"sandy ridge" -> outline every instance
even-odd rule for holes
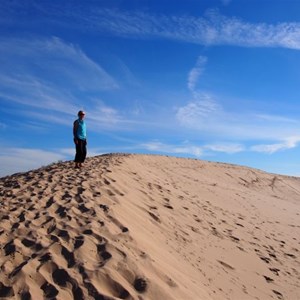
[[[0,179],[0,298],[15,299],[294,299],[300,299],[300,262],[299,258],[300,232],[300,179],[272,174],[249,168],[225,164],[211,163],[197,160],[145,155],[129,155],[116,154],[89,158],[83,170],[74,170],[71,162],[60,163],[36,170]]]

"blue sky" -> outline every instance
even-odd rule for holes
[[[27,170],[61,160],[71,160],[74,156],[74,147],[72,139],[72,125],[79,109],[85,110],[88,129],[88,151],[90,156],[110,152],[151,153],[195,158],[244,165],[283,174],[300,176],[300,1],[278,0],[146,0],[65,1],[3,0],[0,4],[0,144],[0,176]]]

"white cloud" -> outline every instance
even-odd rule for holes
[[[247,47],[280,47],[300,50],[300,22],[284,22],[273,24],[261,23],[251,23],[235,17],[228,17],[220,14],[218,10],[210,10],[201,17],[185,15],[175,15],[153,14],[143,11],[132,10],[102,9],[92,3],[77,4],[72,1],[63,3],[48,3],[46,5],[37,1],[33,1],[28,5],[15,4],[14,1],[9,4],[3,4],[0,11],[0,20],[5,23],[23,23],[26,10],[37,17],[30,22],[38,22],[39,26],[43,25],[47,26],[47,21],[53,25],[64,26],[68,28],[71,26],[73,29],[84,30],[96,33],[109,33],[114,35],[132,38],[161,38],[187,42],[205,45],[229,45]],[[223,5],[228,5],[232,0],[221,0]]]
[[[155,141],[153,142],[145,143],[140,145],[140,147],[149,151],[150,151],[173,154],[187,154],[199,157],[203,154],[203,151],[201,147],[184,145],[170,145]]]
[[[1,65],[0,76],[0,96],[4,99],[37,109],[54,111],[58,111],[62,113],[73,114],[84,100],[81,96],[82,91],[97,91],[109,89],[116,89],[118,86],[112,77],[108,74],[77,47],[71,44],[68,44],[57,38],[34,40],[11,39],[0,39],[0,61]]]
[[[162,38],[182,41],[205,45],[229,45],[251,47],[281,47],[295,49],[300,49],[300,23],[296,22],[290,23],[286,22],[276,24],[256,23],[249,23],[237,18],[223,16],[216,10],[211,10],[202,17],[197,17],[184,15],[180,16],[176,15],[171,16],[151,14],[139,11],[125,11],[109,9],[100,9],[80,8],[72,7],[72,11],[64,12],[60,17],[64,17],[68,23],[73,22],[75,26],[90,30],[101,32],[109,32],[115,35],[136,38]],[[228,5],[228,1],[224,0],[223,3]],[[61,18],[59,23],[63,22]]]
[[[192,69],[189,73],[188,80],[188,88],[192,91],[194,91],[198,80],[204,71],[204,68],[207,61],[207,58],[203,56],[199,56],[195,66]]]
[[[5,75],[0,73],[0,96],[4,99],[12,101],[16,103],[31,107],[31,108],[42,109],[53,111],[58,111],[63,113],[74,112],[76,109],[76,105],[72,104],[70,98],[73,100],[73,97],[65,91],[57,88],[49,83],[43,81],[42,79],[33,77],[24,74],[21,76],[15,75]]]
[[[290,149],[297,147],[300,142],[300,136],[295,136],[287,138],[280,143],[268,144],[264,144],[252,146],[251,149],[252,151],[257,152],[269,153],[270,154],[280,151]]]
[[[105,105],[102,105],[98,107],[92,112],[91,113],[91,119],[94,119],[101,122],[102,123],[111,124],[115,124],[121,121],[121,117],[118,111],[115,109],[111,107],[109,107]]]
[[[16,172],[21,172],[26,171],[46,165],[51,164],[49,163],[55,162],[66,159],[65,155],[58,152],[45,151],[40,149],[16,148],[5,148],[1,150],[0,159],[0,163],[1,167],[0,172],[0,176],[4,176],[12,174]]]
[[[75,154],[75,144],[73,148],[66,148],[60,149],[60,153],[64,155],[70,156],[74,156]]]
[[[0,20],[5,23],[21,22],[24,21],[22,13],[27,10],[36,15],[39,26],[45,25],[49,22],[54,25],[76,28],[79,30],[84,30],[96,33],[108,33],[119,36],[133,38],[161,38],[187,42],[205,45],[229,45],[247,47],[280,47],[300,50],[300,22],[284,22],[273,24],[261,23],[251,23],[235,17],[228,17],[220,14],[218,10],[210,10],[204,15],[200,17],[185,15],[175,15],[153,14],[143,11],[132,10],[130,11],[114,9],[102,9],[90,3],[80,4],[76,4],[72,2],[58,3],[48,3],[45,5],[37,1],[33,1],[30,5],[21,6],[13,3],[2,5],[0,12]],[[231,0],[221,0],[222,4],[226,5],[230,4]],[[35,22],[34,18],[31,22]]]
[[[234,143],[207,144],[202,146],[194,145],[188,142],[186,142],[179,144],[167,144],[157,141],[145,143],[139,146],[149,151],[173,154],[184,154],[199,157],[215,152],[220,152],[224,153],[231,154],[243,151],[245,151],[245,147],[243,145]]]
[[[184,126],[196,128],[196,129],[202,127],[203,123],[209,119],[215,118],[216,115],[221,111],[221,107],[213,98],[213,97],[208,94],[200,93],[194,93],[194,100],[190,102],[186,105],[177,109],[176,117],[180,124]]]
[[[259,119],[270,122],[276,122],[293,123],[298,123],[298,120],[282,116],[277,115],[261,114],[257,114],[254,116],[258,119]]]
[[[136,120],[129,118],[134,114],[124,110],[122,111],[113,107],[107,105],[102,101],[93,99],[92,101],[93,105],[93,109],[87,109],[87,115],[86,120],[87,118],[88,127],[95,131],[111,130],[128,130],[137,125],[140,126],[147,124],[145,122]]]
[[[229,142],[223,143],[219,143],[199,145],[195,145],[189,142],[187,142],[176,144],[166,144],[159,141],[154,141],[142,144],[137,147],[139,148],[146,149],[146,150],[154,152],[172,154],[180,154],[191,155],[196,157],[200,157],[217,153],[235,154],[235,153],[252,151],[250,152],[260,152],[265,153],[272,154],[276,152],[291,149],[297,147],[300,142],[300,136],[295,136],[284,139],[281,143],[267,144],[256,145],[248,147],[246,147],[240,143]]]
[[[233,143],[229,142],[223,143],[205,144],[200,146],[198,145],[193,145],[192,143],[186,142],[179,144],[166,144],[158,141],[154,141],[142,144],[137,147],[139,148],[146,149],[146,150],[154,152],[172,154],[180,154],[191,155],[196,157],[200,157],[217,153],[233,154],[241,152],[260,152],[270,154],[280,151],[291,149],[297,147],[300,142],[300,136],[286,138],[286,139],[280,143],[268,144],[255,145],[248,148],[243,145],[239,143]]]
[[[118,88],[116,81],[100,66],[92,60],[79,48],[71,44],[66,43],[60,39],[54,37],[49,39],[33,39],[29,40],[17,39],[0,39],[0,61],[1,65],[0,74],[0,97],[5,101],[18,104],[20,109],[11,113],[25,115],[27,119],[66,125],[72,124],[72,120],[76,115],[78,110],[82,108],[90,112],[90,121],[95,123],[99,129],[99,124],[112,127],[117,125],[123,120],[116,110],[110,107],[104,105],[99,106],[98,101],[94,101],[89,95],[90,93],[94,94],[104,90],[113,90]]]
[[[0,40],[0,60],[2,63],[2,75],[10,76],[13,84],[14,80],[22,81],[23,77],[32,79],[31,85],[33,89],[38,87],[42,84],[37,78],[43,78],[42,82],[48,82],[48,87],[61,88],[66,86],[66,90],[72,87],[78,90],[97,90],[114,89],[118,87],[117,83],[114,80],[104,69],[88,57],[80,48],[55,37],[48,39],[33,39],[29,40],[15,39],[4,39]]]
[[[192,91],[192,100],[184,105],[175,109],[175,117],[179,124],[183,128],[187,129],[220,139],[225,136],[227,140],[246,140],[251,141],[264,140],[266,141],[277,140],[281,143],[287,136],[294,136],[298,134],[300,125],[299,120],[284,116],[244,111],[237,110],[237,111],[230,110],[220,103],[218,97],[213,96],[208,93],[204,93]]]
[[[244,146],[240,144],[232,143],[224,143],[222,144],[215,144],[205,145],[204,148],[205,149],[215,152],[221,152],[231,154],[241,152],[246,150]]]

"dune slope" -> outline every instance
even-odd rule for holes
[[[270,174],[254,169],[239,166],[188,159],[146,155],[130,155],[114,154],[89,158],[82,170],[74,169],[72,162],[59,163],[29,172],[0,178],[0,298],[14,299],[168,299],[300,299],[300,178]]]

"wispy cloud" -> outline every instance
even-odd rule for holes
[[[54,37],[49,39],[0,39],[0,97],[9,104],[15,103],[19,109],[10,113],[24,116],[31,121],[36,120],[43,123],[53,123],[71,126],[72,120],[80,108],[86,110],[88,116],[89,128],[94,131],[118,129],[126,130],[136,124],[142,124],[142,121],[137,120],[137,115],[133,116],[130,108],[121,111],[105,103],[99,96],[108,91],[114,91],[119,89],[118,82],[98,64],[89,58],[79,47]],[[130,78],[131,82],[135,82],[128,68],[122,63],[122,68]]]
[[[190,91],[194,91],[198,80],[204,71],[205,65],[207,61],[207,58],[203,56],[199,56],[195,66],[193,67],[189,73],[188,78],[188,87]]]
[[[106,105],[100,100],[94,101],[95,103],[92,110],[88,112],[88,118],[94,128],[111,128],[117,126],[124,126],[126,122],[126,120],[117,109],[111,107]]]
[[[214,119],[222,110],[221,106],[217,102],[213,97],[206,93],[199,93],[195,92],[193,95],[193,100],[184,106],[180,107],[177,111],[176,116],[178,120],[181,125],[198,129],[202,127],[206,121]]]
[[[161,152],[169,154],[180,154],[189,155],[197,157],[201,157],[206,155],[210,155],[216,152],[220,152],[230,154],[241,152],[246,150],[244,146],[240,144],[233,143],[205,144],[200,146],[187,142],[176,144],[169,144],[163,143],[159,141],[151,141],[153,142],[144,143],[140,145],[140,147],[149,151],[157,152]]]
[[[199,157],[203,154],[203,150],[201,147],[186,145],[170,145],[162,143],[157,141],[153,141],[153,142],[144,143],[138,146],[149,151],[165,153],[172,154],[185,154],[192,155],[198,157]]]
[[[125,11],[109,9],[99,9],[86,6],[87,7],[74,7],[70,10],[59,10],[60,14],[59,19],[57,19],[57,10],[55,15],[52,15],[52,21],[55,17],[62,25],[65,19],[68,24],[73,23],[73,25],[85,30],[93,30],[93,32],[108,32],[115,35],[133,38],[161,38],[188,42],[205,45],[229,45],[249,47],[282,47],[300,50],[300,23],[296,22],[289,23],[285,22],[276,24],[258,23],[250,23],[238,18],[221,15],[217,10],[209,10],[203,17],[197,17],[185,15],[180,16],[176,15],[160,15],[148,13],[141,11]],[[51,14],[51,10],[48,11],[44,14]],[[229,3],[226,0],[224,4]]]
[[[35,108],[61,112],[63,113],[73,111],[76,106],[70,102],[75,98],[65,90],[58,89],[56,86],[48,82],[44,82],[42,78],[34,77],[24,73],[13,75],[4,74],[0,72],[0,86],[1,88],[0,95],[4,100],[8,100],[16,103]]]
[[[280,143],[268,144],[264,144],[252,146],[251,149],[252,151],[259,152],[267,153],[271,154],[276,152],[294,148],[297,147],[300,142],[300,136],[294,136],[287,138]]]
[[[87,91],[111,89],[117,88],[117,84],[112,77],[105,72],[102,68],[90,59],[78,48],[71,44],[68,44],[57,38],[34,40],[0,40],[0,60],[1,64],[0,79],[1,97],[8,100],[32,107],[48,110],[73,113],[81,102],[79,95],[82,91]]]
[[[41,74],[43,79],[48,82],[57,87],[61,87],[65,85],[69,88],[80,90],[97,90],[114,89],[118,87],[117,83],[114,80],[104,69],[92,60],[78,47],[72,44],[67,43],[58,38],[54,37],[49,39],[31,39],[27,40],[17,39],[5,39],[0,40],[0,60],[2,64],[2,71],[5,75],[10,76],[12,81],[19,80],[25,75],[34,79],[39,78]],[[17,73],[18,77],[11,77]],[[38,80],[35,84],[39,84]]]
[[[45,151],[40,149],[16,148],[4,148],[1,150],[0,161],[1,168],[0,171],[0,176],[3,176],[15,173],[16,172],[21,172],[26,171],[46,165],[50,163],[55,162],[66,159],[66,155],[58,152]]]
[[[281,116],[277,115],[261,114],[257,114],[254,116],[258,119],[270,122],[274,122],[291,123],[298,123],[299,121],[295,119],[288,117]]]
[[[40,24],[49,23],[80,30],[91,31],[94,33],[108,33],[119,36],[133,38],[161,38],[205,45],[229,45],[247,47],[280,47],[300,50],[300,22],[283,22],[274,24],[262,23],[250,23],[236,17],[228,17],[220,14],[218,10],[213,9],[208,11],[201,17],[197,17],[190,15],[175,15],[155,14],[143,11],[133,10],[124,10],[100,8],[96,5],[92,3],[76,4],[73,1],[61,3],[55,2],[44,4],[39,1],[31,1],[30,4],[23,4],[5,1],[5,4],[1,4],[1,21],[6,23],[21,22],[24,18],[24,11],[29,10],[37,17],[31,22],[37,22]],[[230,4],[231,0],[221,0],[222,5],[226,5]]]
[[[221,152],[229,154],[232,154],[244,151],[246,150],[246,147],[244,145],[237,143],[222,143],[218,144],[209,144],[204,146],[204,149],[207,150],[215,152]]]
[[[218,153],[233,154],[243,152],[257,152],[269,154],[274,154],[274,153],[294,148],[298,146],[300,142],[300,136],[295,136],[287,138],[280,143],[266,144],[261,144],[248,147],[240,143],[229,143],[231,142],[197,145],[193,144],[184,142],[185,143],[173,144],[168,144],[158,141],[154,141],[142,144],[137,147],[153,152],[172,154],[181,154],[193,156],[197,157],[201,157],[214,155]]]
[[[197,92],[192,95],[193,99],[189,102],[182,106],[177,108],[175,116],[180,126],[187,129],[216,138],[226,137],[228,140],[243,141],[247,140],[252,142],[261,140],[268,141],[278,141],[281,146],[281,140],[286,140],[287,137],[291,139],[298,134],[299,130],[300,122],[289,117],[276,115],[256,113],[245,111],[233,111],[226,108],[226,104],[222,104],[218,97],[210,95],[209,93],[201,93]],[[264,149],[260,147],[256,149]]]

